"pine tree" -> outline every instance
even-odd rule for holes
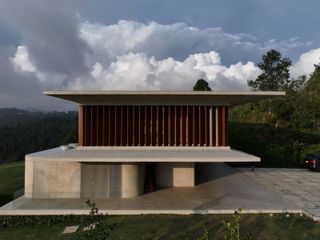
[[[262,56],[262,61],[257,65],[262,70],[262,74],[259,75],[256,80],[249,80],[248,83],[249,87],[253,90],[270,91],[285,90],[290,82],[289,80],[290,76],[289,69],[292,64],[291,60],[287,58],[282,58],[281,53],[277,51],[272,49]]]

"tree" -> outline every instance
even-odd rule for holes
[[[262,56],[262,61],[257,65],[262,70],[262,74],[259,75],[256,80],[249,80],[248,83],[249,87],[253,90],[271,91],[284,90],[288,87],[289,81],[290,76],[289,69],[292,64],[291,60],[287,58],[282,58],[281,53],[277,51],[272,49]]]
[[[310,75],[310,77],[306,84],[306,90],[308,91],[312,91],[314,93],[319,93],[320,89],[320,64],[314,64],[315,69],[314,70]]]
[[[305,89],[302,95],[303,99],[304,100],[300,102],[304,107],[303,111],[304,110],[305,114],[311,121],[313,128],[318,128],[320,125],[320,107],[319,109],[320,101],[320,64],[315,64],[314,67],[315,67],[314,71],[310,74],[310,78],[309,79],[306,83],[305,85]]]
[[[193,88],[194,91],[210,91],[212,90],[209,86],[208,82],[203,79],[199,79],[196,83]]]

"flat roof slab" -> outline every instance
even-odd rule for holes
[[[197,168],[201,173],[201,179],[197,179],[198,184],[194,187],[185,187],[167,188],[137,197],[128,199],[92,199],[97,205],[101,213],[105,213],[118,215],[123,214],[216,214],[234,213],[234,210],[241,208],[243,213],[270,213],[291,212],[300,213],[301,209],[294,204],[288,201],[259,183],[254,181],[243,173],[223,163],[200,163]],[[90,209],[85,204],[86,199],[29,199],[21,197],[0,208],[0,215],[50,215],[73,214],[88,214]]]
[[[278,91],[117,91],[95,90],[58,90],[56,91],[44,91],[45,95],[51,96],[74,102],[83,105],[199,105],[206,106],[204,105],[214,106],[232,106],[250,102],[255,102],[263,99],[284,96],[286,92]]]
[[[35,153],[26,155],[26,161],[54,161],[77,162],[107,162],[111,163],[126,162],[259,162],[260,158],[246,153],[225,147],[77,147],[77,148],[64,151],[60,148],[56,148]]]

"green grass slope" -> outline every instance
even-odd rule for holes
[[[226,233],[223,221],[231,221],[233,215],[140,215],[138,216],[107,216],[105,221],[116,223],[116,228],[111,233],[108,239],[112,240],[145,239],[176,239],[183,240],[190,239],[202,239],[205,227],[208,231],[209,239],[223,239]],[[240,231],[242,235],[248,237],[245,239],[264,240],[275,240],[279,239],[284,240],[289,240],[302,239],[307,240],[320,239],[320,225],[306,217],[298,215],[291,215],[288,217],[284,214],[277,214],[270,216],[267,214],[242,214],[240,222]],[[76,224],[69,221],[69,223],[55,223],[50,225],[44,224],[30,225],[4,228],[0,226],[0,239],[20,240],[27,239],[37,240],[44,239],[77,239],[75,234],[62,234],[64,227]],[[83,239],[95,239],[94,236],[89,236]]]
[[[24,163],[25,162],[21,161],[20,162],[16,162],[5,164],[0,164],[0,206],[1,206],[9,202],[13,199],[15,192],[24,188]]]

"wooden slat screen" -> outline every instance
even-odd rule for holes
[[[228,146],[228,107],[224,106],[127,106],[80,106],[78,127],[79,129],[79,144],[83,146]]]

